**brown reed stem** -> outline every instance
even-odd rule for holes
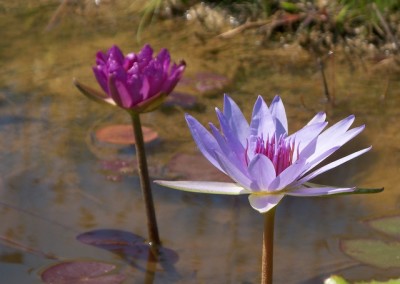
[[[137,158],[139,173],[140,182],[142,191],[143,198],[145,203],[147,219],[147,223],[150,245],[154,248],[153,252],[158,252],[158,248],[160,247],[161,243],[159,236],[152,193],[151,189],[149,176],[144,144],[143,136],[139,114],[135,113],[130,113],[132,120],[135,139],[136,154]]]
[[[262,267],[261,284],[272,284],[273,276],[273,249],[274,231],[274,227],[275,211],[276,207],[275,207],[265,213],[264,214],[264,232],[263,236],[262,259]]]

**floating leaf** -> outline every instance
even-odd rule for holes
[[[377,240],[367,239],[357,239],[353,240],[341,240],[341,247],[342,251],[351,257],[363,263],[385,269],[390,268],[400,268],[400,242],[390,242],[390,243]]]
[[[347,282],[343,277],[337,275],[333,275],[324,281],[324,284],[349,284],[348,280]],[[369,281],[354,282],[354,284],[400,284],[400,279],[390,279],[392,280],[382,281],[377,281],[373,280]]]
[[[77,236],[77,239],[83,243],[107,250],[117,254],[128,260],[149,260],[149,255],[152,249],[150,245],[146,243],[144,238],[126,231],[109,229],[103,229],[101,230],[96,230],[84,233]],[[165,262],[176,263],[179,258],[176,252],[167,248],[161,247],[159,250],[160,256],[158,260],[160,262]]]
[[[128,246],[142,243],[146,240],[142,237],[127,231],[108,229],[98,229],[100,230],[95,230],[83,233],[77,236],[77,240],[83,243],[94,246],[104,249],[109,250],[114,250],[122,248]]]
[[[178,106],[183,108],[184,109],[192,109],[196,107],[197,105],[197,98],[194,96],[186,93],[178,92],[172,92],[167,98],[164,103],[164,106],[169,107],[174,106]]]
[[[185,85],[195,89],[203,95],[213,94],[227,88],[231,84],[231,80],[225,76],[216,73],[210,72],[198,72],[194,78],[186,77],[182,78],[180,85]]]
[[[400,216],[391,216],[389,217],[385,217],[368,220],[367,223],[370,226],[374,229],[390,236],[400,238]]]
[[[349,284],[345,279],[340,276],[336,275],[333,275],[331,276],[327,279],[325,279],[324,284]]]
[[[134,137],[132,125],[128,124],[121,124],[119,125],[112,125],[106,126],[97,130],[95,135],[97,140],[101,142],[112,143],[110,144],[128,145],[135,144],[135,139]],[[158,137],[158,133],[150,128],[146,127],[142,127],[143,137],[145,143],[149,143],[155,141]]]
[[[77,284],[118,284],[125,280],[125,276],[121,274],[109,274],[109,272],[115,270],[116,266],[112,264],[94,261],[69,261],[65,262],[59,263],[48,268],[42,272],[41,277],[44,283],[53,284],[68,284],[72,283]]]
[[[214,167],[210,167],[208,161],[200,154],[189,155],[180,153],[172,157],[167,166],[168,171],[177,175],[182,179],[193,180],[204,180],[223,181],[227,182],[231,181],[231,179]],[[192,165],[189,167],[186,165]],[[198,170],[201,169],[201,171]]]

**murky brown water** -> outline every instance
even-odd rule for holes
[[[140,43],[135,38],[140,17],[129,1],[105,1],[98,7],[88,0],[85,5],[74,5],[58,10],[59,1],[5,1],[0,3],[0,160],[0,279],[7,279],[7,283],[40,283],[39,272],[55,261],[42,256],[39,252],[53,254],[60,259],[93,259],[114,263],[129,276],[126,283],[141,283],[145,276],[143,269],[133,268],[111,253],[79,243],[75,238],[79,233],[102,228],[128,230],[145,237],[146,231],[144,211],[137,177],[129,172],[114,183],[102,169],[103,160],[133,160],[132,151],[96,144],[92,138],[94,129],[103,125],[129,123],[129,117],[123,112],[95,104],[83,97],[72,85],[72,77],[95,86],[91,69],[96,51],[117,44],[126,52],[140,49],[144,43],[149,43],[157,50],[167,46],[176,61],[183,57],[187,63],[186,78],[196,78],[197,73],[218,73],[231,79],[233,83],[213,96],[203,96],[191,84],[181,84],[177,90],[194,94],[205,108],[201,111],[187,110],[202,122],[215,121],[214,106],[222,106],[222,93],[227,90],[248,116],[259,93],[269,102],[277,92],[283,97],[292,131],[297,130],[318,111],[326,109],[331,124],[352,113],[356,115],[356,124],[367,124],[366,130],[342,150],[341,154],[373,145],[371,152],[319,178],[318,183],[375,187],[385,186],[385,192],[378,195],[340,197],[328,199],[285,198],[277,210],[274,277],[276,283],[320,283],[323,278],[337,272],[353,279],[394,277],[400,272],[381,270],[359,264],[342,253],[338,246],[339,239],[374,236],[373,232],[359,221],[373,217],[400,214],[400,145],[400,82],[397,75],[382,66],[360,61],[357,56],[350,56],[354,69],[342,55],[326,61],[328,82],[336,100],[336,107],[324,104],[321,76],[314,58],[295,46],[271,49],[258,46],[259,36],[251,33],[224,40],[209,36],[198,24],[177,19],[154,23],[142,31]],[[179,253],[179,260],[169,272],[156,272],[155,283],[259,283],[263,217],[250,207],[246,197],[212,196],[180,192],[153,186],[161,237],[164,245]],[[145,114],[141,122],[159,132],[160,141],[148,148],[149,162],[154,177],[168,178],[185,175],[171,169],[186,168],[178,165],[167,167],[168,162],[198,155],[183,118],[184,109],[176,109]],[[214,171],[200,167],[186,175],[204,179],[217,176]],[[38,251],[29,252],[28,246]]]

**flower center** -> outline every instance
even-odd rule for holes
[[[294,162],[295,158],[295,153],[298,158],[298,149],[295,145],[295,141],[286,141],[284,136],[277,137],[273,136],[272,138],[264,140],[262,137],[257,137],[255,143],[254,154],[262,154],[268,157],[273,164],[277,175],[278,175],[287,168]],[[297,153],[296,153],[295,148],[297,148]]]

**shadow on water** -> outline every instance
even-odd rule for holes
[[[3,65],[0,71],[0,213],[3,220],[0,224],[0,274],[14,283],[40,282],[40,273],[58,261],[89,260],[113,264],[126,277],[125,283],[151,281],[158,283],[259,283],[263,217],[249,206],[246,196],[214,196],[181,192],[153,185],[156,210],[163,245],[175,252],[179,259],[166,268],[147,260],[149,254],[142,253],[139,265],[131,265],[130,260],[111,251],[79,242],[77,235],[104,230],[134,234],[142,241],[147,237],[143,204],[131,148],[94,143],[89,138],[97,126],[129,123],[125,115],[115,110],[94,104],[82,97],[72,86],[72,78],[76,77],[88,84],[96,85],[90,68],[94,63],[95,51],[119,44],[125,52],[139,49],[144,44],[134,41],[139,13],[126,1],[102,1],[105,5],[93,6],[93,1],[83,1],[81,5],[71,5],[54,14],[61,2],[48,0],[43,7],[33,1],[14,1],[8,5],[0,4],[0,25],[20,26],[20,29],[1,29],[0,36],[9,40],[0,43],[0,56]],[[156,49],[168,47],[175,61],[184,58],[188,64],[186,83],[177,86],[177,92],[195,97],[200,107],[191,108],[192,98],[185,104],[168,106],[168,111],[159,111],[143,115],[143,124],[158,132],[159,141],[146,149],[152,178],[203,180],[227,180],[197,152],[182,114],[187,111],[205,124],[209,121],[216,122],[214,106],[222,107],[222,92],[229,91],[248,117],[259,93],[269,102],[277,92],[282,96],[289,119],[290,132],[300,129],[318,111],[327,110],[330,125],[353,113],[356,117],[355,125],[366,124],[364,132],[338,152],[337,158],[373,144],[371,152],[321,176],[315,182],[325,184],[373,187],[385,186],[385,191],[379,195],[343,196],[331,198],[285,198],[277,209],[275,244],[275,283],[319,283],[331,273],[340,273],[352,280],[362,275],[383,280],[397,274],[398,270],[383,270],[360,264],[339,250],[339,241],[344,238],[374,237],[373,233],[359,222],[372,217],[399,214],[400,197],[396,192],[399,183],[400,140],[399,117],[400,96],[396,93],[400,83],[392,79],[383,102],[380,98],[388,80],[385,74],[353,70],[338,60],[337,66],[327,65],[328,84],[335,87],[336,107],[330,107],[324,101],[320,74],[313,58],[296,46],[270,50],[257,45],[259,35],[251,34],[226,40],[194,36],[202,29],[195,23],[175,18],[150,25],[142,35],[142,41],[151,43]],[[216,86],[217,92],[209,92],[209,86]],[[330,80],[332,71],[337,75],[335,81]],[[109,178],[110,174],[121,175],[118,179]],[[199,85],[197,80],[212,80]]]

